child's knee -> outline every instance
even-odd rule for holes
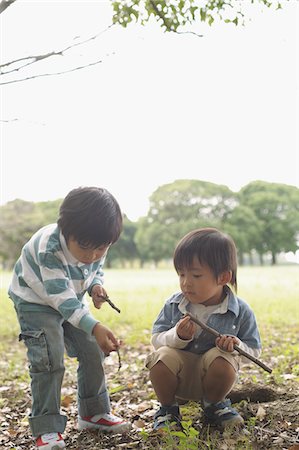
[[[229,352],[225,352],[215,347],[206,352],[202,357],[201,362],[203,373],[206,373],[211,367],[218,368],[218,370],[222,370],[231,372],[237,374],[239,370],[239,364],[240,358],[239,356]]]
[[[181,363],[177,350],[166,346],[164,346],[153,352],[147,357],[145,362],[145,366],[150,370],[159,362],[162,362],[172,373],[177,374],[181,367]]]
[[[209,370],[213,370],[215,373],[216,371],[219,376],[231,375],[229,376],[235,376],[236,374],[236,370],[229,360],[226,359],[221,356],[218,356],[218,357],[214,359],[209,368]]]

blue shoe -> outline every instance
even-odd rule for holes
[[[244,422],[243,418],[239,414],[231,405],[231,401],[229,399],[225,399],[224,401],[212,404],[204,408],[203,412],[207,423],[223,428],[228,427],[239,427],[243,426]]]
[[[159,410],[156,413],[154,417],[154,421],[153,430],[157,430],[165,428],[173,427],[180,430],[182,429],[180,412],[178,406],[161,406]]]

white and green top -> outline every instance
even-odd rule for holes
[[[73,325],[90,334],[98,321],[90,314],[88,305],[84,298],[84,293],[89,292],[95,284],[103,285],[103,267],[105,256],[91,264],[84,264],[75,259],[68,249],[65,239],[56,223],[45,226],[37,231],[22,249],[21,255],[15,265],[12,281],[9,288],[8,294],[17,307],[25,311],[40,311],[39,305],[44,305],[53,308],[60,313],[62,317]]]

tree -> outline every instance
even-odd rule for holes
[[[245,13],[243,12],[246,8],[246,2],[236,2],[236,0],[140,0],[120,0],[116,1],[112,1],[114,13],[112,21],[125,27],[134,20],[144,25],[152,18],[159,22],[163,29],[168,32],[180,32],[186,25],[201,22],[207,22],[210,26],[217,19],[222,20],[226,23],[233,23],[237,25],[244,22]],[[277,9],[281,8],[281,4],[279,0],[251,0],[251,3],[261,4],[267,7],[274,5]]]
[[[135,240],[141,260],[141,265],[148,261],[152,261],[156,265],[160,260],[171,258],[177,236],[173,236],[172,229],[158,222],[159,221],[149,223],[146,217],[139,220]]]
[[[29,202],[17,199],[1,207],[0,226],[0,259],[5,269],[10,269],[14,264],[18,258],[22,247],[27,242],[34,232],[43,225],[45,225],[43,214],[36,206],[33,202]]]
[[[251,252],[255,247],[257,240],[261,235],[262,225],[251,208],[243,204],[239,204],[228,214],[226,216],[223,225],[223,231],[231,235],[235,242],[238,252],[238,258],[240,266],[244,264],[244,256],[247,252],[251,258]]]
[[[198,19],[203,22],[207,21],[211,25],[217,16],[229,24],[231,22],[237,24],[245,19],[242,10],[244,4],[235,2],[235,0],[159,0],[111,0],[114,13],[112,21],[126,27],[133,19],[138,20],[144,25],[152,16],[164,27],[166,31],[176,31],[181,27],[189,23],[191,24]],[[259,3],[269,7],[273,5],[278,9],[282,7],[280,0],[251,0],[251,3]],[[0,14],[4,12],[9,6],[16,2],[16,0],[0,0]],[[231,12],[234,16],[234,19],[229,18]]]
[[[175,182],[161,186],[150,196],[150,205],[148,215],[138,223],[138,229],[136,235],[136,242],[139,254],[143,262],[150,260],[156,263],[161,260],[172,258],[174,249],[179,239],[192,229],[207,226],[211,226],[220,227],[224,216],[233,209],[235,203],[235,195],[228,187],[198,180],[176,180]]]
[[[119,240],[110,249],[107,258],[107,267],[119,263],[125,266],[128,262],[132,264],[139,260],[143,263],[150,261],[156,264],[162,260],[172,259],[174,249],[179,239],[192,229],[208,226],[217,227],[231,235],[234,239],[238,248],[239,262],[243,263],[244,255],[256,249],[263,263],[263,255],[270,251],[272,255],[272,263],[276,264],[276,255],[280,252],[296,251],[299,243],[299,189],[288,185],[258,181],[251,182],[235,194],[225,186],[198,180],[178,180],[172,183],[161,186],[150,196],[150,207],[148,215],[142,218],[136,223],[124,218],[124,228]],[[62,200],[34,203],[17,199],[0,207],[0,261],[7,270],[12,267],[19,255],[22,247],[32,234],[42,226],[57,221],[59,208]]]
[[[18,199],[16,200],[9,202],[5,205],[1,206],[0,223],[0,260],[5,268],[10,269],[19,257],[22,247],[38,229],[50,223],[55,223],[58,218],[59,207],[63,199],[52,201],[34,203]]]
[[[39,202],[35,203],[36,208],[40,211],[43,217],[43,223],[48,224],[57,222],[59,214],[59,210],[60,206],[63,201],[63,199],[58,199],[53,201]]]
[[[137,229],[137,224],[132,222],[125,216],[123,226],[123,230],[118,241],[110,247],[107,257],[107,267],[112,267],[113,263],[119,261],[124,267],[128,262],[132,264],[139,258],[137,247],[135,241],[135,236]]]
[[[246,2],[236,2],[236,0],[116,0],[110,0],[112,8],[112,23],[105,29],[85,39],[77,36],[67,45],[55,50],[50,50],[40,53],[33,52],[29,55],[21,55],[16,59],[3,62],[0,66],[1,85],[21,82],[39,77],[59,75],[87,68],[102,63],[102,59],[96,58],[88,63],[70,64],[69,69],[39,73],[38,66],[41,61],[54,60],[68,55],[73,48],[80,47],[82,54],[89,43],[96,40],[105,32],[115,25],[126,27],[134,20],[142,25],[146,25],[151,19],[156,20],[161,26],[164,31],[179,33],[189,32],[201,36],[200,34],[191,30],[186,30],[187,25],[195,25],[205,22],[211,25],[216,19],[237,25],[241,23],[244,24]],[[280,0],[251,0],[251,4],[281,8]],[[0,0],[0,14],[7,10],[8,6],[17,7],[17,0]],[[26,74],[27,67],[34,67],[37,71],[30,75]],[[70,6],[70,15],[73,7]]]
[[[299,230],[299,189],[293,186],[289,186],[284,184],[272,183],[261,181],[253,181],[241,189],[239,193],[240,203],[249,207],[254,213],[261,225],[260,234],[256,234],[256,239],[253,245],[260,255],[261,263],[263,255],[267,252],[271,252],[272,258],[272,264],[276,263],[276,254],[283,251],[291,251],[295,252],[298,248]]]
[[[227,213],[233,209],[236,204],[236,196],[227,186],[219,185],[214,183],[197,180],[177,180],[172,183],[160,186],[150,197],[150,204],[148,216],[148,221],[152,222],[156,221],[169,227],[171,224],[180,223],[182,224],[187,223],[195,228],[199,226],[209,226],[213,224],[218,227]]]

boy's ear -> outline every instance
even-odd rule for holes
[[[232,278],[232,272],[230,271],[224,271],[226,272],[222,272],[218,277],[218,284],[220,285],[224,285],[230,282]]]

